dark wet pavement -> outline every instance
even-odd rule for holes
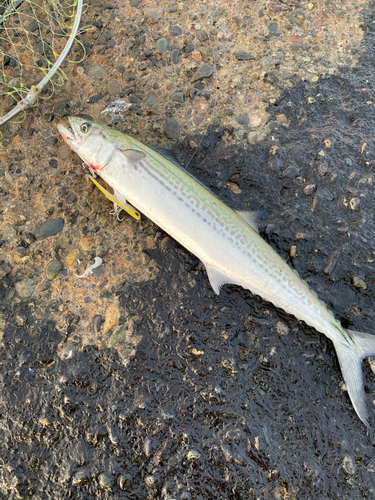
[[[202,499],[370,499],[374,497],[374,442],[357,417],[342,386],[342,378],[333,346],[327,338],[243,289],[226,285],[218,298],[211,289],[202,264],[148,221],[142,223],[142,230],[157,236],[157,248],[148,253],[160,270],[155,280],[138,283],[125,283],[113,291],[137,334],[142,336],[135,355],[125,366],[117,351],[89,346],[63,359],[57,355],[59,343],[66,339],[51,321],[42,322],[31,332],[15,318],[33,315],[29,302],[16,302],[3,311],[10,318],[2,339],[0,373],[0,499],[30,498]],[[374,332],[375,234],[374,211],[374,130],[374,71],[375,28],[369,16],[363,44],[366,49],[357,66],[313,83],[298,81],[268,111],[273,115],[284,113],[290,126],[282,126],[258,145],[220,148],[221,131],[209,131],[188,168],[229,205],[235,208],[267,211],[261,223],[262,236],[298,271],[345,326],[357,331]],[[375,375],[366,360],[363,364],[367,408],[374,426]],[[175,149],[183,161],[192,156],[186,142]],[[224,187],[229,179],[240,187],[241,193],[236,195]]]

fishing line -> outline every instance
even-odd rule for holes
[[[39,98],[47,99],[53,96],[55,86],[61,86],[69,79],[61,67],[65,59],[72,64],[82,62],[86,55],[85,46],[76,38],[77,34],[87,31],[90,27],[79,28],[83,12],[87,10],[88,4],[84,5],[82,0],[0,0],[0,94],[2,107],[11,108],[0,120],[0,127],[15,117],[18,113],[23,112],[22,122],[25,118],[25,110],[29,107],[35,105]],[[66,58],[75,41],[79,45],[75,49],[83,54],[74,61]],[[40,95],[49,82],[53,86],[49,95]],[[39,81],[42,73],[43,78]],[[0,130],[0,139],[2,135]]]

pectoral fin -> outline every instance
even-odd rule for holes
[[[110,200],[116,205],[120,207],[124,210],[130,215],[137,220],[140,220],[140,214],[133,206],[126,202],[126,199],[121,195],[120,201],[118,198],[118,194],[115,190],[115,194],[112,194],[108,191],[96,181],[93,177],[89,175],[89,177],[94,184],[104,193],[106,197]]]
[[[121,150],[122,155],[130,162],[130,163],[135,164],[137,163],[146,157],[146,153],[144,153],[141,151],[130,149]]]

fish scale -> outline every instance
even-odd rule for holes
[[[69,117],[71,129],[60,124],[58,128],[68,145],[100,176],[114,189],[114,195],[109,197],[123,207],[121,200],[129,202],[195,255],[204,263],[212,287],[218,295],[222,285],[228,283],[242,286],[315,328],[332,340],[337,353],[344,379],[353,405],[361,421],[369,428],[368,416],[364,396],[361,362],[364,357],[375,355],[375,336],[345,329],[298,275],[288,265],[256,232],[256,214],[237,212],[229,208],[184,169],[170,152],[158,150],[145,145],[133,138],[109,127],[80,117]]]

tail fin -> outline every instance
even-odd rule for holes
[[[353,339],[353,346],[349,346],[338,343],[334,344],[341,368],[342,373],[351,401],[356,412],[363,423],[370,429],[370,425],[368,419],[368,414],[366,409],[361,366],[362,359],[366,357],[375,355],[375,335],[371,335],[365,333],[348,330],[349,334]]]

